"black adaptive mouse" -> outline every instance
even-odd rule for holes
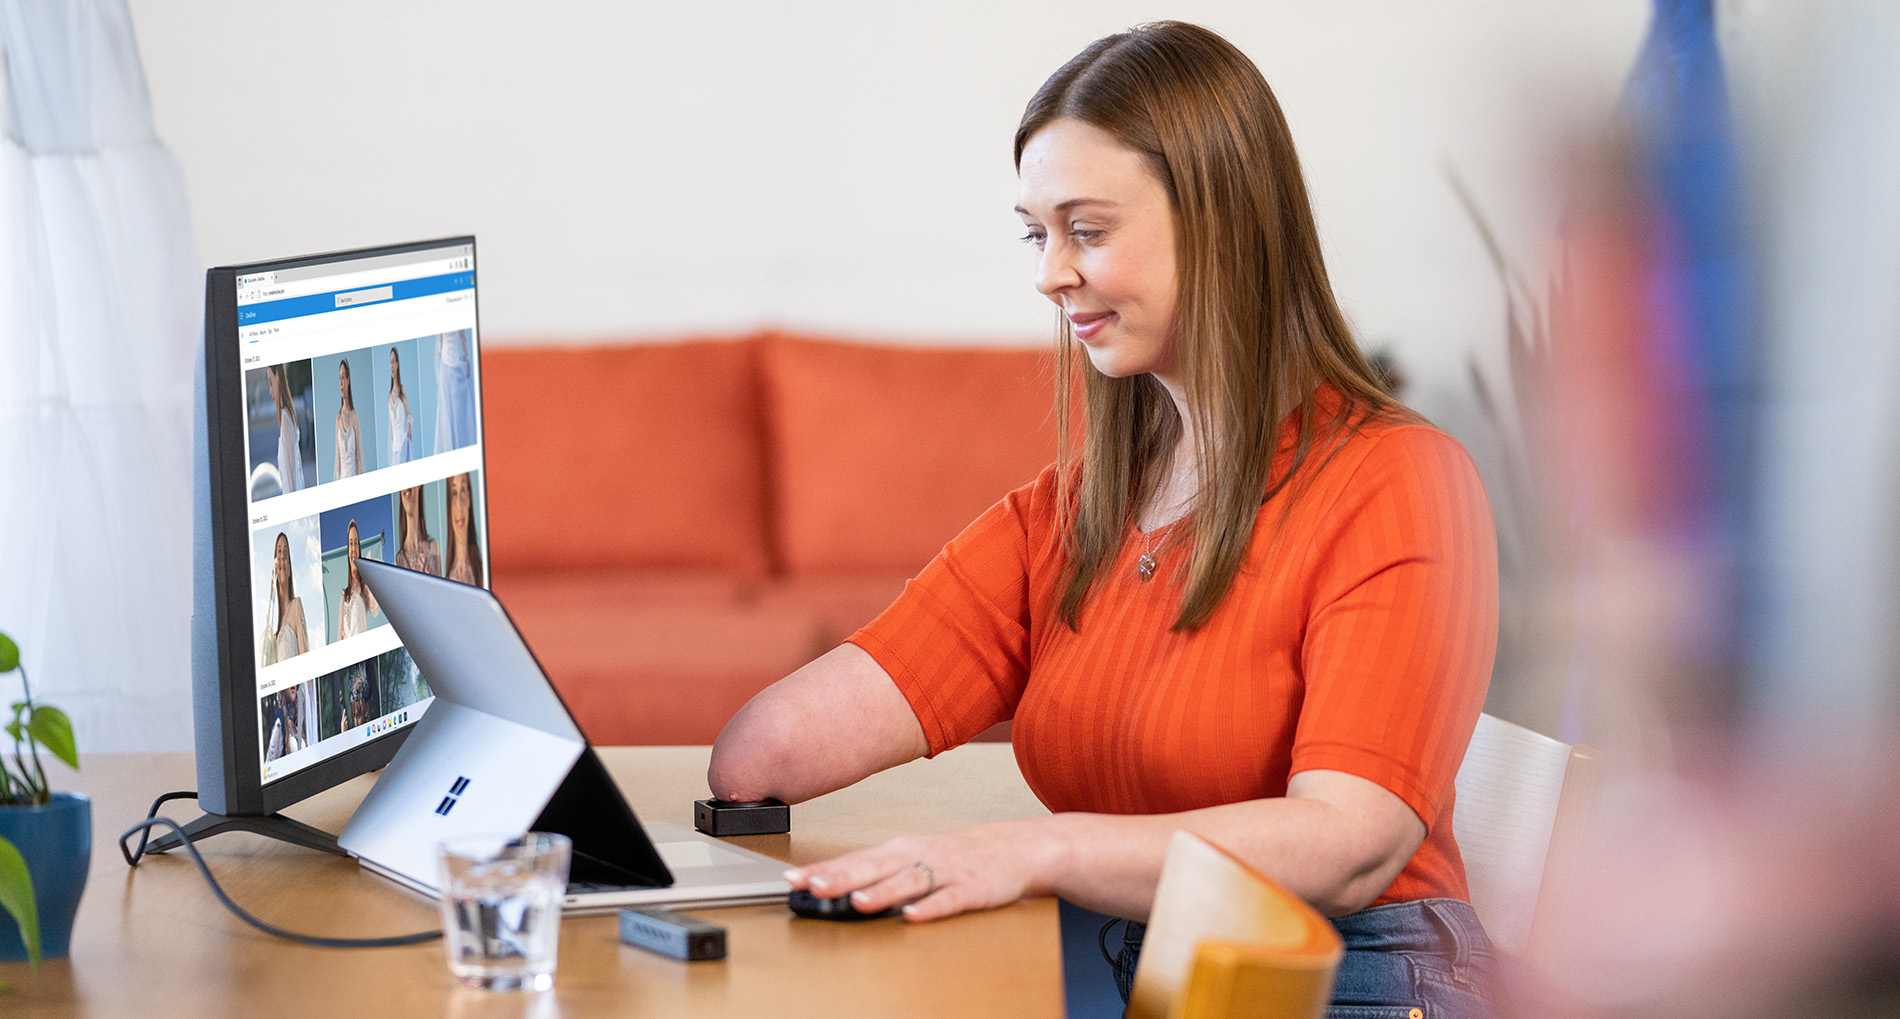
[[[879,912],[870,913],[860,912],[852,903],[849,895],[827,898],[817,896],[806,890],[792,890],[788,897],[788,905],[795,914],[802,917],[838,921],[854,921],[897,916],[900,912],[899,907],[892,907]]]

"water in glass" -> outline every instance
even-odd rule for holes
[[[531,833],[519,839],[460,840],[442,845],[443,889],[441,902],[450,970],[463,985],[490,990],[544,990],[552,986],[557,957],[560,910],[566,884],[569,845],[563,837]]]

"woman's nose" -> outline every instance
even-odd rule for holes
[[[1051,237],[1039,258],[1036,279],[1036,288],[1044,295],[1053,298],[1063,291],[1079,284],[1081,280],[1074,264],[1072,247],[1058,238]]]

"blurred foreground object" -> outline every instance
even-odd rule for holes
[[[1603,793],[1573,866],[1551,877],[1549,937],[1515,983],[1522,1015],[1698,1018],[1900,1015],[1900,800],[1892,734],[1900,675],[1900,403],[1900,5],[1833,2],[1802,8],[1809,31],[1774,39],[1812,79],[1782,94],[1780,116],[1757,118],[1749,148],[1736,141],[1710,0],[1657,0],[1654,27],[1631,78],[1621,125],[1574,146],[1559,269],[1542,309],[1523,288],[1510,289],[1515,406],[1522,420],[1526,490],[1539,518],[1542,644],[1569,684],[1564,738],[1582,737],[1605,750]],[[1744,20],[1722,38],[1763,47],[1767,16],[1725,4]]]
[[[1229,1019],[1241,1016],[1269,1015],[1291,1019],[1318,1019],[1326,1012],[1337,967],[1345,951],[1335,928],[1303,901],[1220,848],[1188,832],[1175,831],[1163,866],[1126,1014],[1131,1019]]]

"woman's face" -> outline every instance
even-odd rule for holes
[[[287,537],[281,533],[275,544],[274,571],[281,590],[290,576],[290,561]]]
[[[451,526],[456,534],[467,535],[471,508],[470,484],[466,475],[455,475],[448,478],[448,497]]]
[[[400,491],[400,502],[403,513],[407,517],[412,517],[416,514],[420,488],[405,488]]]
[[[339,380],[340,394],[343,401],[348,402],[350,398],[350,380],[347,362],[339,362]]]
[[[352,562],[360,556],[360,537],[357,525],[352,520],[347,530],[347,541],[348,557]]]
[[[1175,369],[1173,328],[1176,298],[1175,216],[1165,189],[1142,156],[1093,125],[1067,118],[1056,120],[1031,137],[1024,148],[1019,169],[1020,193],[1018,212],[1039,252],[1036,288],[1062,309],[1096,369],[1113,378],[1148,372],[1168,379]]]
[[[390,351],[390,372],[392,385],[399,380],[400,370],[400,366],[398,354],[396,350],[392,348]]]

